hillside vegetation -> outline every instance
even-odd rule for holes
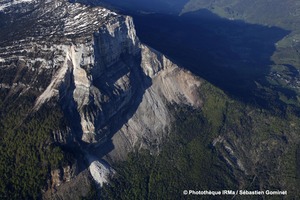
[[[52,132],[65,126],[62,115],[59,108],[50,105],[42,107],[38,112],[29,115],[35,94],[18,97],[15,96],[11,97],[3,91],[0,97],[0,146],[0,199],[40,199],[42,190],[48,189],[47,180],[50,180],[50,173],[51,169],[55,169],[62,165],[66,162],[65,155],[61,148],[54,143],[52,138]]]
[[[205,100],[202,110],[196,110],[187,106],[172,106],[175,121],[169,135],[166,139],[159,155],[151,155],[146,151],[139,153],[132,153],[127,160],[116,165],[118,173],[112,181],[101,190],[101,196],[105,199],[180,199],[185,197],[182,193],[184,189],[203,190],[221,190],[226,189],[235,190],[239,189],[248,190],[288,190],[289,199],[299,197],[298,185],[300,184],[299,169],[299,139],[297,134],[299,130],[299,119],[289,110],[284,113],[276,113],[242,104],[227,97],[224,93],[207,83],[200,89]],[[243,198],[237,195],[237,199]]]

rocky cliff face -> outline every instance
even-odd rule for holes
[[[37,2],[33,1],[7,2],[1,3],[0,15],[7,20],[1,23],[0,62],[0,73],[8,76],[1,76],[1,89],[11,95],[30,95],[35,99],[32,105],[32,112],[39,110],[43,105],[53,101],[59,104],[69,125],[65,130],[58,130],[53,132],[53,137],[56,142],[67,146],[75,141],[86,154],[98,159],[106,155],[108,159],[114,160],[124,159],[129,152],[135,149],[146,148],[154,152],[158,152],[162,137],[167,134],[172,118],[167,105],[174,103],[191,105],[195,107],[201,107],[201,102],[198,98],[198,92],[201,82],[190,73],[181,69],[163,55],[140,42],[137,37],[131,17],[119,15],[101,7],[90,7],[61,0],[45,0]],[[64,180],[72,181],[72,175],[65,173],[61,174],[62,169],[52,171],[52,184],[58,187]],[[93,164],[94,159],[88,163]],[[20,17],[14,17],[21,13]]]

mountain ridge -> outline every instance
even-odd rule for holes
[[[288,190],[289,198],[297,198],[299,194],[298,186],[299,180],[299,111],[289,104],[284,108],[274,106],[271,110],[234,99],[225,92],[177,65],[163,54],[144,44],[137,37],[132,18],[103,8],[90,6],[59,0],[51,0],[35,4],[13,5],[0,14],[1,19],[0,42],[0,138],[0,197],[4,199],[62,199],[101,198],[171,199],[184,198],[181,190],[192,188],[207,190],[213,189],[256,190]],[[270,104],[276,100],[268,99]],[[105,184],[109,180],[110,184]]]
[[[181,69],[160,53],[140,43],[136,35],[131,17],[119,15],[104,8],[85,6],[77,3],[73,4],[63,0],[55,0],[29,4],[13,4],[0,14],[10,21],[0,33],[2,39],[0,55],[1,61],[1,84],[2,96],[1,105],[11,104],[28,96],[30,100],[25,102],[27,110],[22,110],[21,125],[38,119],[36,115],[47,109],[57,109],[60,115],[54,115],[54,121],[61,121],[60,125],[55,127],[50,126],[43,134],[47,135],[50,144],[43,144],[44,148],[53,147],[59,156],[55,154],[57,159],[48,165],[48,170],[44,170],[43,181],[46,175],[48,182],[34,189],[36,190],[42,186],[44,191],[50,191],[48,198],[67,195],[63,192],[79,186],[74,183],[80,178],[85,184],[89,184],[86,180],[89,171],[99,184],[99,176],[106,180],[109,175],[104,173],[106,166],[102,158],[112,162],[125,159],[128,153],[137,149],[150,149],[154,153],[158,153],[162,138],[167,132],[173,119],[168,110],[168,103],[182,103],[197,107],[201,107],[201,102],[198,98],[198,90],[201,80],[185,70]],[[14,112],[14,108],[8,111],[4,111],[1,117],[2,121]],[[81,188],[78,194],[73,194],[76,199],[80,193],[86,195],[90,186],[85,185],[87,189]],[[21,9],[22,17],[16,19],[17,12],[13,9]],[[29,187],[28,193],[19,193],[26,195],[32,195]],[[3,134],[7,133],[8,129],[3,128]],[[62,185],[71,185],[69,189]],[[18,186],[12,183],[13,188]],[[22,25],[23,20],[27,21]]]

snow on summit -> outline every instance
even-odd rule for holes
[[[0,3],[0,11],[2,11],[6,8],[11,6],[14,5],[22,3],[31,3],[35,1],[33,0],[12,0],[14,1],[9,0],[5,0],[1,2]]]

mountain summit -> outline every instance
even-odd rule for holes
[[[62,115],[52,120],[65,121],[58,127],[50,127],[48,145],[70,149],[81,152],[84,158],[79,158],[75,155],[73,161],[65,165],[57,165],[51,170],[48,188],[60,191],[64,184],[72,185],[77,176],[83,178],[81,174],[87,174],[85,169],[89,168],[92,176],[99,181],[103,169],[106,165],[98,161],[105,156],[107,161],[115,161],[125,159],[127,154],[135,149],[148,149],[154,153],[159,153],[162,137],[167,133],[173,118],[169,111],[169,104],[184,104],[199,108],[202,102],[198,98],[198,90],[201,84],[200,80],[187,71],[181,69],[160,53],[141,43],[137,37],[131,17],[119,15],[104,8],[86,6],[61,0],[35,2],[31,1],[17,1],[2,3],[1,17],[6,20],[1,24],[0,60],[2,104],[1,105],[13,104],[19,100],[24,102],[26,109],[22,111],[19,123],[24,124],[37,119],[35,115],[43,115],[44,109],[58,109]],[[3,111],[2,118],[8,117],[14,110]],[[82,159],[86,160],[86,164],[78,163]],[[42,147],[47,149],[47,143]],[[55,195],[64,195],[59,192]],[[28,96],[30,100],[24,101]]]
[[[297,33],[272,27],[223,18],[213,13],[222,13],[222,9],[212,13],[203,9],[178,16],[169,11],[170,1],[164,1],[167,13],[152,13],[147,10],[132,13],[133,18],[96,5],[103,3],[96,0],[79,0],[85,4],[64,0],[43,0],[39,1],[1,1],[0,14],[0,199],[128,199],[185,199],[186,189],[192,194],[207,194],[211,191],[223,192],[224,198],[237,198],[246,193],[276,194],[280,198],[298,199],[299,195],[300,149],[300,114],[297,93],[298,73],[289,62],[298,63],[297,59],[288,59],[287,53],[290,48],[297,54]],[[186,69],[190,69],[219,87],[215,87],[207,81],[194,75]],[[278,87],[283,82],[295,92]],[[286,73],[295,78],[295,84],[291,85]],[[278,79],[268,79],[269,68],[272,64],[270,73]],[[184,65],[185,69],[175,64],[173,59]],[[176,12],[185,1],[178,1]],[[248,198],[268,198],[262,195]],[[152,44],[156,45],[160,51],[154,50]],[[278,48],[282,54],[273,54]],[[160,52],[169,53],[171,59]],[[232,95],[241,93],[243,98]],[[232,10],[223,8],[230,14]]]

